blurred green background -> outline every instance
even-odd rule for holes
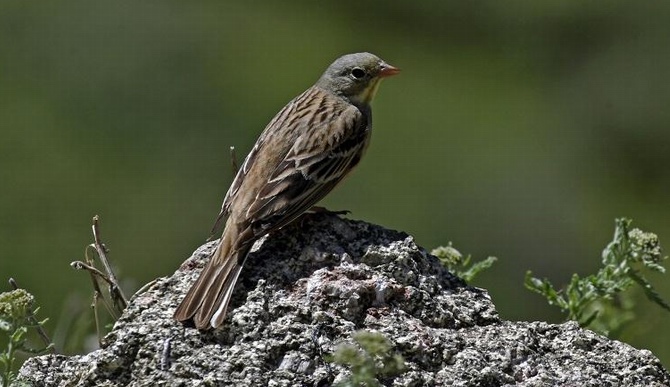
[[[295,2],[253,1],[153,1],[131,2],[3,0],[0,7],[0,280],[11,276],[36,295],[49,330],[57,334],[61,351],[83,350],[67,336],[93,329],[90,312],[76,318],[90,304],[90,280],[68,266],[71,261],[83,258],[84,247],[91,242],[90,218],[101,215],[103,237],[129,295],[151,279],[171,274],[207,236],[231,178],[228,147],[235,144],[241,160],[267,122],[286,102],[312,84],[333,59],[347,52],[370,51],[404,70],[400,76],[384,82],[375,102],[375,131],[369,152],[357,171],[322,203],[329,208],[352,210],[352,217],[408,232],[427,249],[452,241],[457,248],[478,258],[495,254],[501,261],[474,284],[488,289],[503,318],[560,322],[560,315],[521,285],[527,269],[560,285],[574,272],[585,275],[598,269],[601,251],[611,239],[616,216],[633,217],[635,226],[654,232],[670,247],[670,107],[670,3],[615,1],[381,1]],[[670,364],[670,314],[640,298],[638,318],[620,338],[636,347],[651,349],[666,365]],[[670,298],[668,276],[651,276],[663,297]]]

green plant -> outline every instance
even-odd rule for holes
[[[0,293],[0,332],[7,336],[7,346],[0,354],[0,366],[2,367],[0,377],[3,387],[9,386],[15,379],[14,367],[17,355],[17,352],[25,352],[34,355],[44,353],[52,348],[52,343],[41,349],[30,348],[27,343],[28,342],[27,335],[29,328],[39,328],[48,320],[37,321],[34,316],[37,310],[33,310],[34,298],[32,295],[23,289],[17,289],[9,292]]]
[[[470,264],[471,260],[471,256],[469,255],[465,257],[456,249],[453,247],[450,241],[447,246],[441,246],[436,248],[431,251],[431,254],[436,256],[449,271],[469,282],[475,278],[478,274],[492,266],[497,261],[497,257],[488,257],[481,261]]]
[[[386,378],[395,376],[401,373],[405,368],[404,360],[401,355],[392,353],[392,347],[389,341],[380,333],[364,331],[358,331],[353,334],[353,339],[356,345],[350,344],[341,344],[330,357],[329,361],[342,365],[351,367],[351,377],[337,385],[342,387],[375,386],[381,386],[380,382],[377,378]]]
[[[632,310],[633,302],[629,290],[635,283],[640,286],[649,300],[670,311],[670,304],[662,299],[642,273],[643,269],[664,273],[665,269],[661,264],[666,258],[662,254],[658,237],[652,233],[630,228],[631,220],[622,218],[616,220],[616,226],[613,239],[602,252],[603,267],[595,274],[582,278],[575,273],[566,288],[557,291],[547,279],[534,278],[529,270],[526,274],[525,284],[527,288],[544,296],[550,305],[558,306],[567,315],[567,319],[576,321],[583,327],[588,327],[605,334],[617,333],[623,325],[634,317]]]

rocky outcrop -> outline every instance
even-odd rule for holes
[[[442,267],[438,260],[414,243],[412,236],[362,222],[318,213],[259,241],[248,259],[235,292],[227,322],[215,332],[202,332],[182,326],[171,318],[175,308],[215,247],[215,242],[200,246],[172,277],[157,279],[147,290],[134,296],[122,317],[106,337],[104,347],[89,354],[77,356],[47,355],[29,359],[19,372],[22,380],[36,385],[65,386],[330,386],[348,377],[350,370],[325,360],[342,343],[351,342],[353,333],[360,330],[379,332],[391,342],[394,351],[405,359],[405,369],[400,375],[379,379],[384,386],[670,386],[670,376],[653,354],[581,329],[574,323],[513,322],[500,319],[486,291],[471,287]]]

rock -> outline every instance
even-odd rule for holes
[[[21,381],[48,386],[328,386],[349,376],[349,369],[323,360],[342,343],[351,342],[352,333],[359,330],[378,331],[391,341],[394,350],[405,358],[406,369],[401,375],[379,381],[387,386],[670,386],[670,375],[649,351],[639,350],[578,327],[575,323],[556,324],[501,321],[486,291],[471,287],[444,269],[437,259],[415,244],[411,236],[362,222],[346,220],[325,213],[308,217],[258,242],[248,259],[236,289],[227,321],[219,330],[203,333],[172,320],[172,313],[214,249],[214,242],[200,246],[172,277],[158,279],[145,291],[133,297],[126,311],[106,337],[104,348],[82,356],[45,355],[29,359],[20,370]]]

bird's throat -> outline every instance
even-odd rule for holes
[[[375,96],[377,92],[380,82],[381,84],[381,79],[373,79],[369,84],[361,93],[352,98],[352,102],[358,105],[367,105],[371,103]]]

